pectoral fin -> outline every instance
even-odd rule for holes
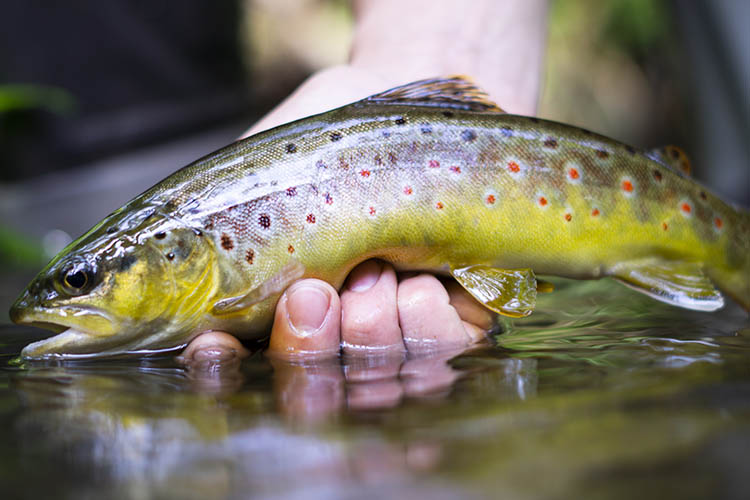
[[[509,270],[480,265],[476,265],[452,270],[452,275],[471,295],[490,309],[500,314],[513,317],[521,317],[530,315],[536,303],[537,287],[536,279],[531,269],[521,269]]]
[[[246,309],[276,294],[280,293],[284,290],[294,281],[302,277],[304,273],[304,267],[298,260],[292,260],[287,264],[276,274],[245,294],[227,298],[217,301],[212,308],[212,313],[216,315],[236,313]]]
[[[613,275],[632,288],[663,302],[684,308],[703,311],[714,311],[724,306],[724,298],[704,273],[701,266],[695,263],[664,261],[648,261],[646,262],[624,263],[617,266],[613,271]]]

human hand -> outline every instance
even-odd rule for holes
[[[329,284],[316,279],[298,280],[283,293],[277,306],[268,352],[273,358],[286,360],[317,359],[336,356],[342,351],[346,354],[398,354],[463,348],[483,339],[486,331],[492,326],[494,316],[454,281],[442,282],[430,274],[405,273],[399,278],[391,265],[380,261],[371,260],[363,263],[353,270],[340,294]],[[178,360],[194,368],[209,369],[214,365],[231,363],[248,355],[248,351],[229,333],[212,331],[195,337]]]
[[[534,114],[538,94],[547,5],[543,0],[513,0],[483,3],[470,9],[456,10],[451,2],[440,0],[418,0],[405,4],[399,0],[355,0],[355,31],[349,63],[317,72],[276,108],[245,133],[243,137],[293,120],[339,107],[392,87],[420,79],[453,74],[470,75],[503,108],[513,113]],[[482,337],[492,322],[492,315],[454,282],[444,283],[427,274],[397,276],[390,265],[369,261],[354,270],[340,295],[330,285],[318,280],[302,280],[289,287],[278,303],[268,352],[275,357],[322,357],[343,352],[413,351],[421,347],[445,348],[469,345]],[[214,358],[221,362],[246,354],[240,343],[224,332],[211,332],[195,338],[181,356],[184,362],[198,361],[203,367]]]

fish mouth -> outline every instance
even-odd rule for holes
[[[28,345],[21,351],[21,357],[28,360],[59,359],[86,356],[97,356],[102,352],[122,343],[117,334],[116,322],[107,314],[96,308],[88,306],[66,306],[53,309],[46,309],[38,307],[27,308],[22,310],[17,309],[11,311],[11,319],[18,324],[37,327],[52,331],[55,335]]]

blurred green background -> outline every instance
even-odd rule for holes
[[[109,212],[182,165],[229,142],[315,70],[346,61],[352,30],[351,5],[346,0],[250,0],[227,2],[184,1],[178,10],[170,2],[156,1],[147,5],[124,1],[42,7],[15,0],[5,5],[0,25],[0,266],[6,270],[0,290],[0,309],[6,310],[11,299],[46,259]],[[750,132],[749,121],[750,41],[745,21],[750,20],[750,2],[721,1],[595,0],[551,0],[545,74],[539,116],[577,125],[643,148],[672,143],[680,145],[693,159],[696,177],[726,199],[746,206],[750,204]]]

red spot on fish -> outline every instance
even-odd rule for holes
[[[572,214],[568,213],[565,213],[564,218],[567,222],[570,222],[572,219]]]
[[[494,204],[496,201],[496,199],[494,195],[492,194],[490,194],[486,196],[485,200],[487,204]]]
[[[666,231],[668,230],[668,224],[665,222],[663,222],[662,225],[663,230]]]
[[[329,205],[330,205],[333,203],[333,199],[330,193],[325,193],[324,198],[325,203]]]
[[[429,168],[439,168],[440,166],[440,162],[436,160],[430,160],[429,163]]]
[[[403,188],[403,192],[405,195],[409,195],[413,194],[413,190],[410,186],[406,186]]]
[[[449,167],[450,171],[454,173],[459,174],[461,173],[461,168],[458,166],[453,166]]]
[[[591,213],[592,216],[595,217],[599,216],[600,214],[600,212],[598,208],[594,208]]]
[[[290,254],[294,253],[295,250],[293,246],[290,244],[288,247],[288,251]]]
[[[286,191],[287,196],[288,196],[292,197],[297,195],[297,191],[296,187],[288,187]]]
[[[442,202],[438,201],[435,206],[437,210],[440,210],[444,208],[444,206]]]
[[[571,180],[577,180],[580,178],[580,174],[578,170],[575,168],[571,167],[568,171],[568,174]]]
[[[714,220],[714,224],[717,229],[721,229],[723,226],[723,220],[719,217],[715,217]]]
[[[369,213],[372,217],[373,216],[376,214],[376,210],[375,207],[371,206],[369,208]]]
[[[223,233],[221,237],[221,247],[228,251],[233,249],[234,245],[234,244],[230,236],[225,233]]]
[[[600,149],[596,151],[596,153],[597,157],[601,159],[606,159],[609,157],[609,153],[605,150]]]
[[[314,214],[311,213],[307,215],[306,219],[307,223],[313,224],[316,222],[316,218]]]
[[[519,173],[520,171],[520,166],[514,161],[510,161],[507,166],[508,170],[513,173]]]
[[[548,200],[543,196],[540,196],[538,200],[540,206],[545,206],[548,204]]]
[[[689,214],[692,212],[692,208],[690,204],[686,202],[682,202],[680,206],[680,208],[685,214]]]
[[[631,181],[629,180],[623,180],[621,186],[623,191],[627,192],[628,193],[632,193],[634,189],[634,187]]]
[[[370,171],[365,169],[364,169],[360,171],[360,174],[361,176],[366,178],[370,176]]]

